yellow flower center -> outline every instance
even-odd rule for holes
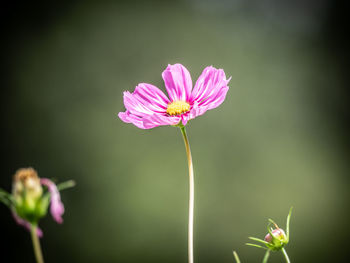
[[[174,116],[175,115],[179,115],[188,112],[190,109],[190,104],[184,101],[175,101],[169,104],[168,103],[167,111],[166,111],[168,115]]]

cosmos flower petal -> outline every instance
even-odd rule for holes
[[[169,125],[175,125],[179,123],[181,119],[180,117],[176,116],[166,116],[162,114],[155,114],[142,117],[139,117],[132,114],[130,112],[126,111],[127,112],[120,112],[118,115],[121,120],[127,123],[131,123],[138,127],[138,128],[145,129],[150,129],[158,126]]]
[[[16,222],[18,224],[24,227],[29,231],[31,231],[31,224],[27,221],[21,218],[13,211],[12,210],[12,215]],[[42,238],[43,234],[42,230],[38,227],[37,228],[37,233],[38,237]]]
[[[182,115],[181,118],[182,124],[185,125],[186,125],[189,120],[189,119],[188,115]]]
[[[63,223],[62,214],[63,216],[64,210],[64,206],[62,202],[61,201],[60,194],[55,184],[50,180],[46,178],[41,178],[40,180],[41,184],[47,186],[49,191],[51,195],[50,207],[50,211],[52,216],[57,223]]]
[[[190,111],[188,115],[189,120],[190,119],[193,119],[199,116],[204,114],[208,109],[210,107],[206,106],[200,106],[199,107],[198,102],[194,102],[194,103],[191,110]]]
[[[192,82],[190,74],[184,66],[180,64],[173,64],[175,65],[170,65],[163,71],[162,75],[165,85],[167,91],[172,102],[173,101],[188,101],[190,98],[192,87]]]
[[[162,112],[166,109],[169,102],[170,102],[166,95],[158,88],[150,84],[144,83],[140,83],[135,89],[133,96],[137,98],[141,103],[148,107],[152,110],[158,112]]]
[[[167,116],[159,114],[155,114],[145,119],[145,125],[146,127],[150,127],[152,122],[152,125],[160,126],[165,125],[176,125],[180,122],[181,118],[180,116]]]
[[[221,105],[225,99],[227,93],[229,89],[229,87],[223,87],[216,95],[216,96],[209,100],[208,100],[204,103],[199,106],[202,107],[208,107],[208,110],[213,109]]]
[[[124,103],[125,107],[130,113],[141,117],[149,115],[153,115],[155,113],[165,113],[169,100],[161,90],[151,84],[141,83],[135,89],[133,93],[126,91],[124,93]]]
[[[227,80],[224,72],[222,69],[217,69],[211,66],[209,66],[203,70],[202,74],[198,79],[192,93],[191,100],[193,102],[198,102],[198,107],[202,109],[201,114],[204,114],[203,109],[207,110],[209,110],[217,107],[224,101],[227,92],[229,88],[227,85],[230,79]]]
[[[132,114],[128,111],[124,112],[119,112],[118,116],[123,122],[127,123],[131,123],[135,125],[137,127],[143,129],[147,129],[144,125],[143,118]]]

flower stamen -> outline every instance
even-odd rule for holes
[[[168,106],[166,112],[168,115],[172,116],[176,115],[180,115],[189,111],[190,109],[190,104],[184,101],[173,101],[172,103],[168,104]]]

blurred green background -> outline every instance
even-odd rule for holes
[[[55,178],[59,181],[74,179],[77,183],[76,188],[61,193],[66,210],[63,225],[57,225],[49,216],[40,222],[44,233],[42,245],[46,262],[187,262],[187,224],[188,180],[185,150],[179,129],[171,127],[142,130],[118,120],[117,113],[124,110],[122,91],[132,90],[140,82],[151,83],[165,90],[161,75],[167,64],[182,63],[190,71],[194,83],[205,66],[211,65],[225,70],[227,76],[232,76],[226,100],[221,106],[190,122],[188,128],[195,169],[195,262],[234,262],[231,250],[236,250],[244,262],[261,262],[264,251],[244,246],[248,236],[265,237],[268,217],[272,218],[284,227],[289,207],[295,206],[291,222],[291,242],[286,248],[293,262],[345,262],[349,209],[348,146],[348,116],[346,80],[344,76],[344,63],[348,55],[342,48],[347,45],[342,40],[341,1],[242,1],[186,0],[180,1],[92,2],[76,1],[54,3],[21,1],[10,4],[3,11],[8,31],[3,34],[2,121],[2,166],[1,187],[10,191],[12,176],[17,168],[31,166],[43,177]],[[2,245],[2,262],[34,262],[29,234],[15,224],[7,208],[1,205]],[[273,253],[269,262],[283,262],[282,254]]]

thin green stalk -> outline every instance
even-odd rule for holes
[[[33,246],[34,252],[36,259],[37,263],[44,263],[43,257],[42,253],[39,239],[37,233],[37,226],[35,225],[31,225],[31,235]]]
[[[193,166],[191,152],[189,143],[185,127],[183,126],[181,127],[180,127],[183,137],[185,145],[188,162],[189,174],[189,209],[188,230],[188,261],[189,263],[193,263],[194,262],[193,257],[193,233],[194,211],[194,179]]]
[[[237,253],[235,252],[237,251],[233,251],[233,254],[236,261],[236,263],[241,263],[240,259],[239,258]]]
[[[287,263],[290,263],[290,260],[286,251],[283,247],[282,250],[282,251],[286,260]]]
[[[270,249],[266,250],[265,257],[264,255],[263,262],[261,263],[267,263],[270,253],[270,250],[268,250]]]

